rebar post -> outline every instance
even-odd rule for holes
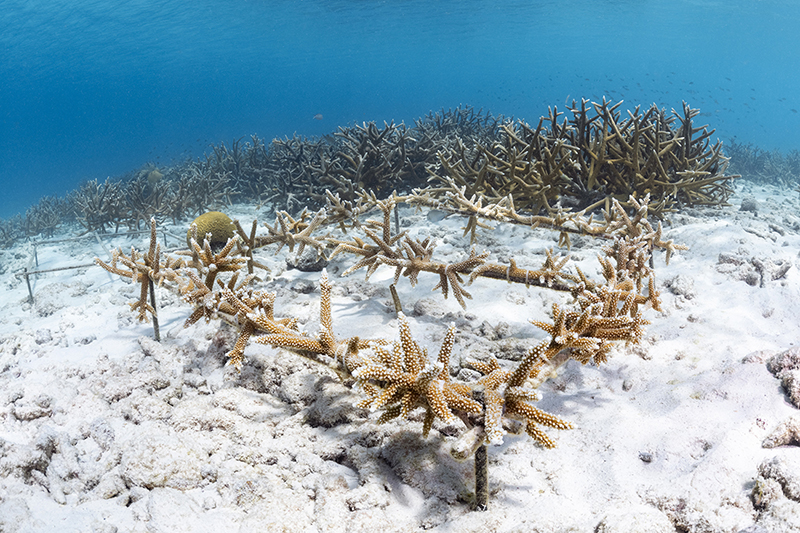
[[[157,305],[155,295],[154,284],[152,279],[148,279],[149,288],[150,300],[153,311],[153,321],[154,337],[157,342],[160,342],[160,332],[157,311]]]

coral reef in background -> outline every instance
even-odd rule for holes
[[[759,148],[749,143],[740,143],[734,137],[725,149],[726,154],[730,160],[730,170],[735,173],[744,176],[757,183],[764,183],[784,187],[794,187],[800,184],[800,151],[792,150],[784,154],[777,150],[767,151]]]
[[[618,104],[582,102],[569,108],[570,119],[554,108],[536,126],[464,107],[429,114],[412,125],[385,123],[382,128],[374,123],[341,127],[333,134],[311,139],[295,136],[266,143],[256,135],[215,146],[202,158],[159,168],[150,163],[117,179],[89,180],[62,199],[46,197],[22,215],[0,221],[0,246],[9,246],[20,238],[51,235],[59,225],[76,223],[87,233],[146,228],[150,217],[177,222],[243,200],[295,215],[306,208],[324,207],[333,193],[346,209],[358,201],[361,190],[386,198],[393,190],[405,195],[415,188],[427,189],[440,200],[459,191],[467,200],[478,194],[485,202],[513,201],[514,208],[535,216],[609,207],[612,197],[625,204],[630,195],[640,198],[649,193],[651,214],[690,205],[724,204],[731,192],[729,175],[724,174],[727,162],[719,143],[710,144],[712,130],[692,124],[698,112],[686,105],[670,114],[654,105],[642,112],[638,107],[623,118]]]
[[[659,217],[663,212],[681,206],[724,204],[733,192],[728,182],[735,176],[726,175],[727,159],[723,156],[721,142],[711,145],[709,140],[714,131],[692,125],[692,119],[700,113],[684,103],[682,112],[673,111],[671,115],[654,105],[642,113],[639,106],[624,119],[618,109],[621,104],[582,102],[567,108],[573,117],[561,119],[562,114],[554,107],[534,128],[522,121],[500,124],[501,138],[490,145],[481,145],[477,154],[469,154],[465,147],[439,151],[439,165],[430,170],[433,182],[443,185],[435,191],[445,192],[463,188],[465,197],[477,195],[492,202],[508,196],[517,208],[534,213],[552,213],[557,205],[562,208],[591,210],[603,204],[606,208],[613,197],[624,204],[630,196],[641,198],[648,193],[652,199],[651,213]]]
[[[24,216],[17,219],[21,233],[27,237],[32,237],[40,234],[46,237],[52,237],[64,219],[68,218],[70,207],[70,202],[66,199],[59,198],[52,196],[45,196],[38,203],[27,210]],[[0,236],[0,246],[3,246],[3,241],[11,240],[12,236],[7,228]]]
[[[76,223],[85,231],[103,232],[146,228],[151,217],[161,220],[170,219],[175,223],[230,204],[234,201],[248,201],[296,214],[305,207],[321,207],[327,201],[326,190],[332,190],[345,200],[354,201],[358,191],[366,189],[382,194],[423,185],[427,177],[426,166],[435,160],[437,151],[455,142],[491,142],[500,119],[467,106],[452,110],[443,110],[418,120],[414,127],[386,123],[382,129],[372,123],[342,127],[335,133],[319,138],[294,137],[274,140],[268,144],[254,134],[244,143],[243,138],[213,146],[204,157],[159,168],[151,163],[117,178],[89,179],[63,198],[45,197],[23,215],[0,221],[0,246],[7,247],[20,239],[39,235],[48,236],[60,225]]]

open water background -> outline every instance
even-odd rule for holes
[[[800,3],[796,0],[510,0],[171,0],[0,0],[0,218],[22,212],[44,195],[62,195],[88,179],[122,175],[148,162],[159,164],[201,155],[212,145],[255,133],[267,139],[289,135],[324,135],[352,122],[392,120],[410,122],[430,112],[463,104],[536,123],[549,107],[579,98],[625,100],[625,106],[650,105],[679,109],[684,100],[703,112],[697,124],[709,123],[723,141],[751,142],[763,149],[800,150]]]

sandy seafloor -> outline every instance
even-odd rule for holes
[[[617,349],[608,363],[598,367],[571,362],[541,388],[543,397],[538,406],[573,423],[573,431],[548,430],[558,448],[544,450],[526,436],[507,436],[502,446],[490,447],[490,511],[471,512],[472,462],[456,463],[447,452],[456,428],[437,425],[427,440],[421,437],[421,419],[376,425],[377,414],[353,406],[359,395],[339,383],[333,374],[296,356],[251,342],[241,375],[225,365],[224,352],[231,348],[236,332],[217,321],[181,328],[190,310],[178,297],[160,290],[162,345],[153,342],[151,325],[138,323],[127,305],[138,297],[138,289],[96,267],[41,275],[35,282],[35,305],[28,304],[25,283],[13,275],[28,264],[33,246],[24,242],[0,253],[0,532],[99,532],[328,531],[725,532],[800,531],[800,448],[792,444],[792,418],[800,415],[766,361],[800,344],[800,203],[797,193],[739,181],[730,208],[689,210],[668,216],[667,237],[689,246],[665,266],[663,252],[654,259],[664,313],[646,310],[650,322],[641,345]],[[514,360],[545,335],[526,320],[548,319],[552,302],[568,302],[569,295],[482,279],[467,288],[473,296],[465,313],[454,300],[430,291],[439,279],[422,273],[415,289],[403,278],[398,288],[416,339],[435,354],[449,322],[459,330],[451,372],[466,376],[461,359],[491,355]],[[363,272],[338,276],[354,259],[338,256],[327,268],[333,280],[334,328],[338,335],[396,339],[397,324],[387,288],[394,270],[381,269],[366,283]],[[304,331],[317,331],[319,274],[285,269],[285,255],[266,248],[256,254],[273,269],[268,288],[277,292],[276,315],[299,317]],[[477,249],[492,251],[492,259],[536,268],[556,237],[549,232],[506,226],[480,234]],[[427,231],[439,242],[435,257],[445,262],[463,259],[469,247],[454,216],[432,225],[424,215],[401,210],[402,224],[414,234]],[[40,269],[87,263],[106,253],[94,240],[40,246]],[[575,264],[596,275],[598,242],[579,237],[570,252]],[[145,248],[147,237],[103,238],[109,246]],[[244,222],[269,218],[244,205],[230,212]],[[787,444],[769,449],[761,445],[768,437]],[[761,499],[754,507],[754,486]]]

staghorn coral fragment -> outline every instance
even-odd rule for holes
[[[154,284],[162,284],[166,281],[177,281],[178,276],[173,268],[165,268],[162,272],[161,249],[157,241],[156,221],[153,217],[151,221],[150,244],[147,254],[142,254],[132,247],[130,256],[123,255],[121,249],[113,250],[111,263],[109,265],[97,257],[94,262],[109,272],[124,278],[128,278],[135,283],[140,283],[141,288],[139,300],[130,304],[132,311],[136,311],[139,322],[148,322],[148,312],[157,321],[157,312],[155,306]],[[153,324],[158,338],[157,322]],[[148,302],[148,294],[150,295],[152,304]]]
[[[275,320],[274,315],[274,307],[275,293],[268,293],[261,291],[247,290],[244,282],[238,286],[235,285],[236,275],[222,292],[222,298],[225,302],[220,302],[217,312],[232,315],[232,319],[240,326],[240,332],[233,349],[226,354],[229,360],[229,364],[240,371],[244,358],[244,350],[251,336],[257,331],[258,322],[253,320],[251,316],[263,315],[270,324],[274,324],[278,327],[284,327],[291,330],[296,329],[296,319],[283,319]]]
[[[278,321],[273,318],[271,305],[247,314],[246,318],[254,324],[255,332],[265,333],[254,338],[255,342],[289,350],[313,361],[327,366],[343,377],[350,376],[350,368],[356,368],[361,364],[360,351],[371,346],[386,344],[381,340],[366,340],[354,337],[339,341],[333,330],[331,308],[331,286],[324,268],[320,280],[320,331],[313,337],[296,330],[296,319]]]
[[[378,260],[383,256],[391,258],[398,257],[398,251],[394,249],[395,243],[405,236],[405,231],[392,236],[391,225],[391,213],[398,199],[394,195],[384,201],[373,199],[374,204],[383,212],[383,221],[367,220],[362,224],[358,223],[358,228],[362,230],[369,239],[373,241],[374,245],[365,244],[363,240],[355,237],[353,241],[343,241],[329,238],[328,241],[337,246],[329,257],[332,258],[343,251],[364,256],[364,258],[355,265],[350,268],[342,275],[346,275],[365,266],[369,267],[367,277],[372,274],[378,265]]]
[[[256,232],[258,225],[256,219],[253,219],[250,234],[246,233],[238,219],[233,221],[236,228],[237,235],[241,238],[238,244],[239,250],[237,251],[247,259],[247,263],[248,273],[252,275],[255,268],[259,268],[269,273],[270,269],[263,264],[255,260],[253,256],[253,252],[257,247]]]
[[[194,236],[189,239],[193,250],[178,252],[181,256],[192,256],[191,262],[179,271],[182,275],[180,286],[180,293],[187,302],[193,304],[196,308],[184,324],[187,327],[204,317],[207,321],[215,317],[220,310],[229,314],[235,314],[234,310],[226,305],[222,293],[217,290],[227,287],[216,277],[222,273],[234,273],[227,285],[230,290],[237,286],[238,272],[249,260],[245,257],[232,257],[233,248],[241,239],[238,235],[228,240],[225,246],[220,251],[215,253],[212,249],[209,241],[205,238],[202,249],[198,244],[196,238],[196,226],[192,226]],[[247,275],[238,286],[240,290],[255,279],[255,275]]]
[[[488,256],[489,252],[484,252],[480,254],[476,254],[473,248],[470,252],[470,256],[465,260],[455,263],[443,265],[436,265],[433,267],[440,277],[440,282],[431,290],[441,289],[444,298],[446,299],[451,288],[454,296],[462,308],[466,309],[466,304],[464,298],[472,299],[472,297],[463,287],[463,280],[461,276],[469,273],[476,267],[482,264]]]
[[[533,286],[545,286],[549,288],[556,288],[562,290],[571,290],[564,282],[569,281],[578,281],[578,277],[562,270],[570,257],[565,257],[557,262],[553,257],[552,250],[546,250],[547,257],[542,267],[537,270],[530,270],[519,268],[515,260],[511,258],[508,266],[494,263],[485,263],[476,267],[470,274],[469,283],[474,282],[476,278],[481,277],[496,279],[504,279],[510,283],[523,283],[526,287]]]
[[[210,241],[205,238],[202,246],[198,243],[196,226],[191,227],[190,250],[178,252],[178,255],[191,256],[190,266],[195,269],[199,276],[205,275],[204,283],[209,289],[213,288],[217,275],[226,272],[235,272],[248,262],[246,257],[233,257],[233,248],[240,242],[240,237],[236,235],[228,240],[223,248],[216,252],[212,248]]]
[[[538,400],[541,396],[534,390],[523,386],[529,377],[535,377],[542,363],[545,343],[537,347],[530,350],[528,354],[513,372],[502,369],[496,359],[492,358],[487,362],[472,361],[468,364],[485,375],[476,382],[482,395],[484,407],[484,417],[483,426],[488,443],[495,445],[502,444],[507,425],[503,418],[520,419],[525,425],[526,432],[539,443],[548,448],[552,448],[556,444],[536,425],[543,425],[559,429],[571,429],[572,425],[527,403]]]
[[[325,245],[323,241],[312,236],[313,232],[317,230],[323,222],[325,213],[323,209],[316,213],[310,222],[305,221],[312,215],[305,207],[296,219],[284,211],[277,212],[274,226],[264,223],[269,235],[261,236],[253,236],[251,248],[263,247],[275,243],[279,243],[276,254],[285,246],[289,247],[290,252],[294,252],[294,246],[298,245],[297,258],[301,255],[306,245],[316,249],[318,256],[322,256]]]
[[[416,285],[419,273],[426,272],[438,274],[441,280],[432,290],[440,289],[445,299],[451,291],[461,306],[466,309],[465,298],[471,298],[470,294],[464,289],[462,275],[468,274],[477,266],[482,264],[488,256],[488,251],[478,254],[472,249],[467,259],[453,264],[440,263],[431,259],[435,246],[429,238],[422,241],[409,238],[403,231],[392,236],[391,225],[391,211],[398,198],[392,197],[384,201],[377,202],[384,215],[382,221],[367,220],[360,229],[376,244],[368,244],[357,236],[351,241],[344,241],[333,239],[327,239],[336,246],[330,258],[342,253],[347,253],[364,256],[359,261],[344,271],[342,275],[348,275],[357,270],[367,267],[367,280],[380,265],[395,267],[395,284],[401,276],[408,277],[412,285]]]
[[[423,407],[426,411],[423,427],[423,436],[427,436],[436,417],[449,423],[455,419],[452,409],[474,413],[481,412],[480,404],[470,398],[469,389],[451,382],[447,370],[454,343],[455,330],[452,325],[443,341],[436,362],[428,361],[427,352],[413,339],[406,316],[401,313],[398,315],[400,340],[393,345],[391,350],[375,349],[376,357],[369,359],[353,371],[353,375],[368,397],[358,406],[385,409],[379,421],[384,422],[399,416],[408,417],[414,408]]]

